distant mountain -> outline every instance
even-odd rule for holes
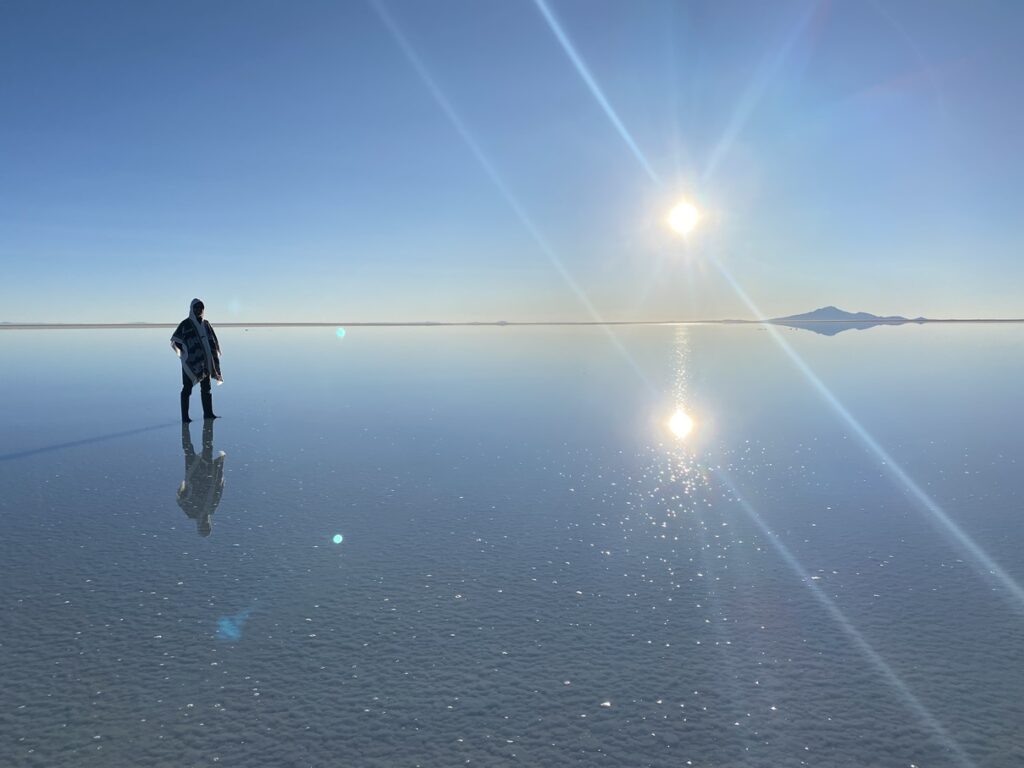
[[[805,313],[770,319],[766,321],[774,324],[803,329],[826,335],[835,335],[845,330],[868,328],[884,324],[892,325],[913,322],[924,323],[927,319],[919,317],[912,320],[902,316],[879,316],[865,312],[848,312],[831,305]]]
[[[901,323],[911,321],[903,316],[879,316],[865,312],[859,312],[851,313],[830,305],[806,313],[771,319],[769,322],[784,324],[794,322],[818,322],[822,321],[837,322]],[[925,318],[917,318],[922,321]]]

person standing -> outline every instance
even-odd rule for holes
[[[191,301],[189,316],[178,325],[171,339],[171,345],[181,359],[183,384],[180,397],[182,423],[189,423],[189,403],[194,384],[200,383],[204,419],[212,419],[219,418],[213,412],[212,404],[211,381],[215,377],[219,383],[223,383],[219,360],[220,350],[218,339],[210,323],[204,319],[205,305],[197,298]]]

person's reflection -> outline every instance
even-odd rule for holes
[[[177,492],[177,503],[188,517],[196,521],[198,535],[209,536],[212,529],[211,518],[221,499],[224,483],[224,463],[225,455],[222,451],[218,456],[213,457],[213,420],[203,420],[202,451],[198,455],[194,450],[188,424],[183,422],[181,436],[185,462],[185,476]]]

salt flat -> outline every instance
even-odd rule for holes
[[[225,386],[214,389],[218,421],[183,431],[176,419],[180,375],[163,330],[21,330],[0,335],[5,370],[0,376],[0,531],[0,765],[372,765],[897,766],[1019,766],[1024,615],[1006,589],[903,487],[757,326],[675,327],[379,328],[223,329]],[[786,330],[786,340],[844,406],[960,529],[1017,583],[1024,581],[1024,533],[1019,522],[1024,415],[1019,406],[1021,328],[1008,326],[887,326],[828,337]],[[691,431],[680,439],[667,426],[678,410],[692,418]]]

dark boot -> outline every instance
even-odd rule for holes
[[[190,395],[183,393],[180,394],[181,415],[182,423],[187,423],[191,422],[189,415],[189,405]]]
[[[204,419],[212,419],[219,418],[213,413],[212,404],[212,393],[208,391],[203,391],[201,394],[201,398],[203,409]]]

